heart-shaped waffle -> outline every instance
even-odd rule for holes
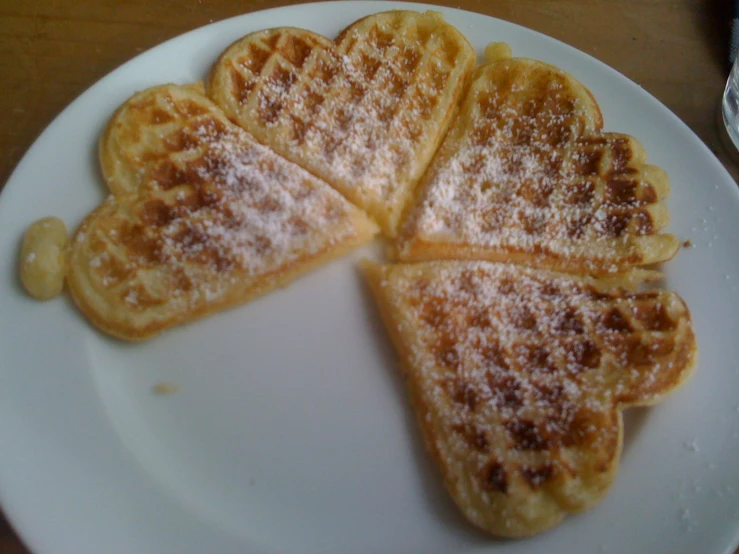
[[[670,189],[665,171],[645,163],[647,154],[637,140],[627,135],[602,132],[603,120],[598,106],[590,91],[564,71],[538,61],[518,58],[494,61],[476,69],[456,119],[419,189],[419,199],[402,229],[396,251],[399,261],[413,261],[457,258],[515,262],[570,272],[595,274],[621,272],[632,267],[669,260],[680,247],[676,237],[658,232],[668,224],[668,212],[663,202]]]
[[[139,339],[265,293],[317,265],[370,240],[378,229],[351,201],[371,215],[392,238],[405,218],[394,252],[403,260],[459,258],[519,262],[525,265],[472,261],[434,261],[412,265],[365,264],[366,275],[400,356],[426,444],[439,465],[451,495],[471,523],[496,536],[519,537],[543,531],[600,501],[615,478],[622,445],[622,409],[654,403],[687,379],[698,354],[689,312],[677,294],[661,291],[636,292],[640,282],[656,274],[632,267],[670,259],[679,246],[675,237],[658,232],[667,224],[665,172],[646,163],[645,151],[633,137],[602,132],[602,116],[591,93],[565,72],[533,60],[511,59],[508,47],[490,49],[491,56],[507,58],[481,66],[473,75],[463,102],[457,106],[475,56],[465,37],[434,14],[398,11],[372,15],[351,25],[334,41],[302,29],[284,28],[255,32],[230,46],[211,69],[207,100],[202,86],[160,86],[135,95],[115,113],[100,142],[100,159],[112,195],[83,222],[71,245],[67,281],[78,307],[101,329],[120,338]],[[553,268],[572,273],[617,273],[607,278],[578,276],[541,269]],[[431,166],[427,168],[456,110],[458,114]]]
[[[645,271],[600,280],[499,263],[450,261],[394,265],[366,264],[366,273],[390,333],[400,354],[411,396],[428,449],[440,467],[448,490],[468,519],[483,530],[499,536],[518,537],[540,532],[559,523],[567,514],[584,510],[602,498],[615,478],[622,444],[622,408],[654,403],[688,378],[697,353],[690,315],[683,301],[674,293],[659,291],[634,292]]]
[[[212,68],[207,93],[231,118],[262,142],[331,184],[353,202],[371,215],[388,235],[393,236],[404,209],[443,136],[475,59],[475,52],[462,34],[435,14],[395,10],[370,16],[351,25],[334,41],[303,29],[283,28],[254,32],[230,46]]]
[[[72,242],[67,280],[76,303],[97,327],[123,339],[143,339],[171,326],[247,300],[283,284],[316,265],[370,240],[378,229],[367,217],[327,184],[253,140],[245,131],[230,122],[217,106],[205,97],[202,87],[166,85],[135,94],[113,115],[99,144],[102,170],[113,195],[84,220]]]

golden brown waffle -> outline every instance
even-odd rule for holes
[[[632,267],[669,260],[680,247],[677,237],[659,232],[668,224],[668,211],[663,201],[670,191],[666,172],[646,163],[646,152],[636,139],[626,135],[602,132],[603,121],[599,107],[589,91],[565,71],[537,61],[519,58],[494,61],[476,69],[456,119],[422,183],[417,204],[402,229],[396,252],[399,261],[416,261],[434,259],[484,259],[494,261],[509,261],[570,272],[596,274],[622,272]]]
[[[640,281],[653,272],[638,270],[626,275],[599,280],[499,263],[444,261],[403,265],[365,264],[365,269],[389,332],[399,351],[413,403],[429,450],[441,469],[448,490],[469,521],[495,536],[516,537],[531,535],[557,525],[567,514],[587,509],[604,496],[616,475],[622,443],[622,408],[656,403],[688,378],[697,353],[690,315],[683,301],[674,292],[634,290]]]
[[[136,94],[115,113],[100,142],[100,160],[112,195],[84,221],[71,244],[68,282],[75,301],[92,322],[107,333],[126,339],[141,339],[272,290],[321,263],[370,240],[378,229],[351,201],[371,215],[392,238],[405,218],[394,254],[405,261],[457,258],[517,262],[534,268],[483,261],[436,261],[411,265],[365,264],[366,273],[402,361],[423,435],[453,498],[471,522],[493,535],[517,537],[538,533],[599,502],[615,478],[622,444],[622,408],[655,403],[687,379],[698,355],[689,312],[677,294],[661,291],[638,292],[639,283],[655,275],[633,267],[669,259],[678,248],[677,238],[659,232],[667,223],[668,179],[663,171],[647,164],[644,149],[633,137],[603,132],[601,112],[589,91],[564,71],[533,60],[510,59],[510,49],[501,43],[485,50],[491,60],[466,80],[476,57],[465,37],[435,14],[395,11],[368,16],[345,29],[335,41],[301,29],[284,28],[255,32],[230,46],[211,69],[206,99],[203,87],[161,86]],[[614,274],[601,279],[558,273],[541,268],[584,274]],[[429,168],[455,112],[459,113]]]
[[[290,27],[255,32],[236,42],[223,53],[211,71],[207,92],[230,118],[253,134],[258,140],[328,182],[377,221],[387,235],[393,236],[404,208],[442,138],[476,55],[465,37],[435,14],[394,11],[369,16],[346,28],[334,42],[312,32]]]
[[[203,88],[169,85],[150,89],[132,96],[114,115],[100,141],[100,161],[112,195],[84,221],[72,241],[68,282],[76,303],[97,327],[123,339],[143,339],[172,326],[242,302],[282,285],[318,264],[372,239],[377,227],[331,187],[258,143],[228,119],[204,94]]]

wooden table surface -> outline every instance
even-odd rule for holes
[[[42,130],[71,101],[107,73],[134,56],[170,38],[210,22],[257,10],[296,3],[285,0],[78,0],[69,3],[58,0],[3,0],[0,7],[0,71],[5,83],[0,92],[0,183],[0,190],[19,160]],[[646,89],[673,111],[708,145],[735,178],[739,177],[739,165],[723,146],[717,117],[720,98],[728,72],[727,52],[733,0],[447,0],[427,2],[462,8],[514,22],[557,38],[605,62]],[[28,553],[5,520],[0,517],[0,554]]]

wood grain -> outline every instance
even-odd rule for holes
[[[57,0],[4,0],[0,5],[0,72],[5,80],[0,90],[0,114],[5,125],[0,126],[0,189],[35,138],[69,102],[117,66],[145,50],[175,36],[208,23],[244,13],[295,3],[283,0],[77,0],[68,3]],[[721,160],[735,179],[739,176],[739,162],[723,145],[717,116],[721,95],[728,72],[727,51],[732,0],[455,0],[445,2],[430,1],[501,18],[550,35],[598,58],[641,85],[681,118]],[[4,518],[0,520],[0,553],[18,554],[27,552]]]

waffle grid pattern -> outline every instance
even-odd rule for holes
[[[476,248],[486,250],[493,260],[509,254],[531,257],[530,264],[577,272],[613,272],[671,257],[678,245],[675,237],[657,234],[668,224],[668,213],[663,201],[669,192],[669,182],[664,170],[645,164],[646,155],[641,144],[631,136],[601,132],[602,120],[597,106],[583,87],[551,66],[514,60],[484,66],[473,80],[457,119],[426,177],[418,203],[402,232],[398,251],[401,260],[434,259],[434,247]]]
[[[620,455],[622,425],[620,411],[628,406],[653,404],[686,380],[692,368],[695,342],[688,309],[675,293],[655,290],[636,292],[634,283],[575,277],[515,265],[483,262],[431,262],[412,265],[371,265],[367,273],[394,338],[403,354],[409,387],[430,449],[439,464],[452,494],[471,521],[502,536],[520,536],[555,525],[567,512],[585,509],[601,498],[613,480]]]
[[[385,14],[359,21],[344,31],[336,43],[302,29],[284,28],[254,33],[234,44],[216,65],[211,77],[211,94],[230,116],[258,139],[328,182],[374,217],[389,235],[393,236],[403,209],[432,155],[449,119],[454,102],[473,60],[473,54],[460,39],[447,36],[450,31],[433,18],[420,14],[410,15]]]

